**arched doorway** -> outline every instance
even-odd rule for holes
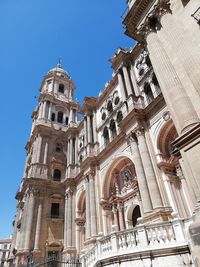
[[[101,202],[103,208],[104,216],[104,233],[108,233],[111,231],[121,231],[127,228],[126,222],[125,211],[130,204],[130,200],[132,203],[134,199],[138,199],[139,193],[136,175],[134,163],[127,157],[120,157],[113,162],[108,169],[105,176],[104,181],[104,186],[103,190],[104,196]]]
[[[138,222],[137,223],[137,219],[141,217],[141,213],[139,205],[137,205],[134,209],[132,213],[132,224],[134,228],[136,226]]]

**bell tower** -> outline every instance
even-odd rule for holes
[[[26,146],[27,155],[22,183],[16,197],[18,201],[17,213],[14,226],[14,240],[11,251],[18,264],[23,264],[27,259],[27,255],[31,254],[34,259],[48,256],[53,252],[60,256],[64,243],[65,215],[65,197],[66,191],[73,187],[73,179],[77,171],[78,166],[77,157],[77,144],[78,136],[77,131],[78,125],[77,114],[80,106],[74,102],[73,97],[75,86],[69,74],[62,68],[61,64],[57,64],[57,66],[49,71],[43,80],[40,88],[39,103],[32,115],[32,126],[30,138]],[[69,245],[73,248],[73,240]]]

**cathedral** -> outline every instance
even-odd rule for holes
[[[53,255],[62,267],[63,258],[78,258],[78,265],[66,265],[83,267],[104,266],[127,267],[131,266],[146,267],[167,267],[200,266],[200,46],[200,0],[127,0],[127,10],[123,18],[125,34],[137,41],[132,49],[119,48],[110,60],[113,70],[112,77],[98,97],[85,97],[82,107],[74,99],[75,84],[61,64],[48,71],[41,84],[38,105],[32,113],[32,129],[26,148],[27,153],[23,178],[16,196],[18,202],[13,232],[13,240],[8,261],[8,267],[28,265],[30,258],[32,266],[41,266],[34,264]]]

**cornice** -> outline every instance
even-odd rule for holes
[[[133,6],[130,9],[128,13],[123,22],[123,23],[126,27],[125,34],[126,34],[139,42],[145,42],[145,40],[148,34],[157,30],[151,28],[151,19],[156,18],[159,22],[161,18],[161,17],[167,13],[171,13],[170,6],[170,0],[137,0]]]

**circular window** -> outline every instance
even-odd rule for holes
[[[118,96],[117,96],[114,101],[114,104],[117,105],[118,104],[120,100]]]
[[[101,120],[105,120],[106,116],[106,113],[105,112],[103,113],[101,118],[103,119]]]

